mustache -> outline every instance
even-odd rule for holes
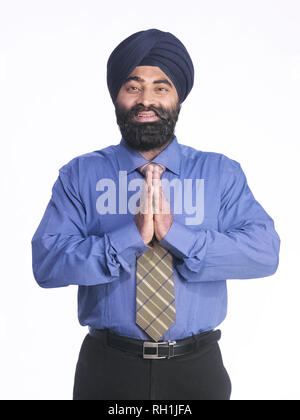
[[[141,112],[150,112],[150,111],[154,112],[156,116],[158,116],[161,120],[166,121],[168,121],[169,117],[169,115],[168,111],[161,107],[156,107],[151,105],[148,107],[146,107],[141,104],[138,104],[133,107],[127,112],[126,112],[124,116],[126,121],[131,121],[133,117],[138,115]],[[139,124],[141,123],[136,123]]]
[[[158,110],[156,107],[152,106],[147,107],[147,108],[141,105],[142,106],[137,106],[132,110],[135,114],[136,116],[141,112],[154,112],[156,116],[157,116],[161,119],[165,119],[164,112],[163,114],[162,110]]]

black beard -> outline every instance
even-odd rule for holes
[[[181,107],[181,105],[178,101],[175,107],[176,108],[166,109],[162,107],[155,108],[157,107],[150,106],[147,108],[142,105],[137,105],[130,109],[129,111],[115,103],[115,111],[117,119],[117,123],[120,129],[122,136],[127,144],[136,151],[147,151],[161,147],[172,141],[174,137],[174,131],[175,127]],[[133,120],[133,117],[142,111],[154,111],[159,116],[160,120],[152,122],[137,122]]]

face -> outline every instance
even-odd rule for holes
[[[116,100],[115,105],[117,120],[121,132],[124,139],[128,145],[136,150],[143,151],[149,150],[161,147],[171,141],[174,137],[174,130],[180,110],[179,98],[175,87],[172,82],[168,77],[159,67],[149,66],[138,66],[133,71],[122,86]]]

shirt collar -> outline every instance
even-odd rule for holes
[[[151,161],[149,161],[143,157],[140,153],[136,151],[126,144],[125,140],[122,138],[119,145],[119,150],[117,153],[117,157],[119,165],[120,170],[125,171],[129,173],[133,171],[139,167],[149,162],[154,163],[159,163],[164,165],[168,169],[177,175],[180,175],[180,169],[181,159],[180,148],[176,136],[175,136],[171,143]]]

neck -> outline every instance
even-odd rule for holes
[[[153,160],[156,156],[160,154],[172,141],[173,139],[166,144],[159,148],[152,149],[148,151],[139,151],[139,152],[143,157],[149,161]]]

